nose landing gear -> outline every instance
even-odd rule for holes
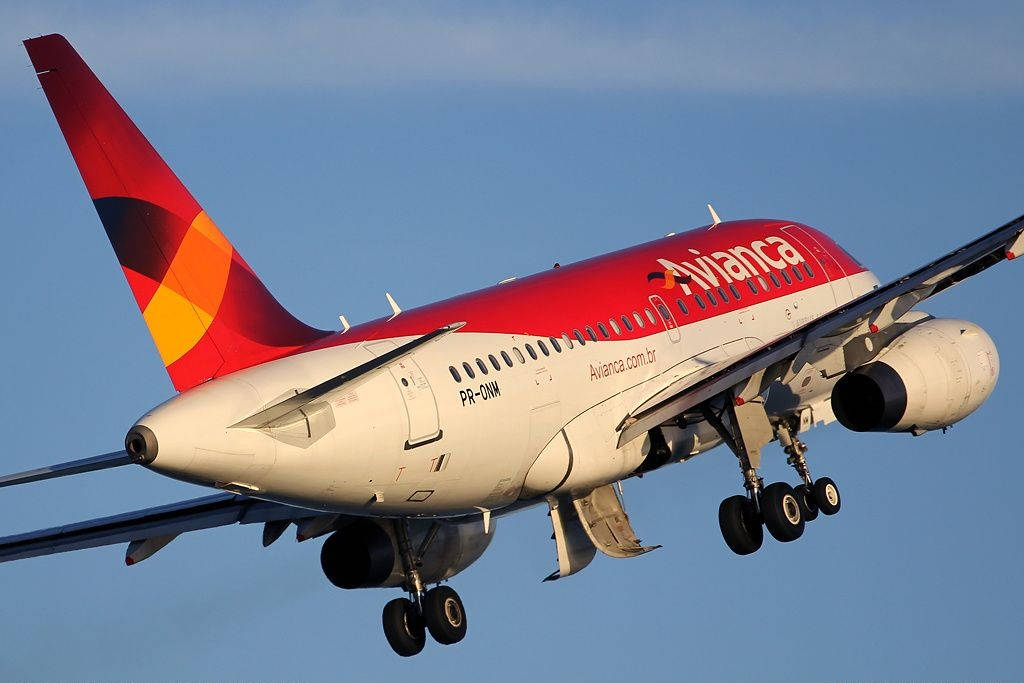
[[[467,620],[464,606],[461,599],[455,590],[448,586],[439,585],[432,589],[425,590],[420,573],[422,563],[419,558],[434,537],[429,532],[418,552],[413,552],[409,537],[407,520],[395,520],[395,527],[403,568],[406,578],[405,590],[409,593],[409,598],[396,598],[385,605],[382,616],[383,629],[388,643],[399,656],[407,657],[419,654],[425,646],[427,631],[439,644],[448,645],[460,642],[467,634]]]

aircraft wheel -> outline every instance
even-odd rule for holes
[[[456,591],[447,586],[439,586],[425,593],[423,601],[423,616],[431,636],[438,642],[445,645],[457,643],[465,637],[467,630],[467,620],[463,604]]]
[[[800,505],[801,511],[801,515],[805,522],[810,522],[817,518],[819,510],[814,493],[813,488],[806,484],[800,484],[794,488],[794,492]]]
[[[764,488],[761,498],[761,510],[765,525],[772,536],[780,542],[790,542],[799,538],[804,530],[804,520],[802,516],[800,504],[792,487],[784,482],[777,482]]]
[[[423,619],[415,603],[406,598],[397,598],[385,604],[382,617],[383,627],[386,638],[393,650],[400,656],[407,657],[415,655],[423,650],[425,643],[425,632]]]
[[[746,496],[738,495],[724,499],[720,505],[719,514],[719,523],[724,540],[730,549],[738,555],[748,555],[757,551],[763,543],[763,529],[753,504]]]
[[[841,504],[841,497],[837,486],[834,481],[827,477],[823,477],[816,480],[813,486],[814,496],[820,511],[826,515],[834,515],[840,510]]]

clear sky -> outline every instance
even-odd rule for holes
[[[387,289],[406,308],[704,223],[709,200],[724,219],[762,216],[800,220],[825,230],[887,281],[1024,212],[1024,78],[1020,46],[1024,9],[1014,2],[805,4],[726,3],[302,4],[288,10],[249,3],[149,9],[135,2],[0,6],[0,201],[4,208],[2,376],[6,439],[1,470],[13,471],[118,449],[130,423],[173,392],[22,48],[25,36],[65,33],[280,300],[300,317],[321,327],[385,314]],[[260,547],[260,527],[225,528],[183,536],[145,563],[126,569],[119,546],[0,565],[0,679],[273,680],[1003,679],[1020,677],[1023,618],[1019,415],[1024,372],[1019,355],[1021,265],[1003,264],[925,305],[933,314],[970,317],[991,332],[1003,355],[1001,380],[989,403],[945,435],[854,435],[835,425],[806,434],[813,473],[834,477],[845,495],[841,514],[812,522],[802,539],[740,559],[727,550],[717,528],[717,505],[742,487],[735,459],[723,449],[624,484],[627,506],[639,535],[663,549],[630,561],[598,557],[581,575],[541,585],[556,564],[549,522],[541,508],[501,520],[490,552],[452,583],[467,602],[470,635],[456,647],[435,645],[410,661],[394,657],[380,632],[380,609],[397,591],[339,592],[319,573],[319,541]],[[205,491],[129,467],[0,492],[0,533],[14,533],[203,495]],[[765,478],[793,480],[779,448],[766,450]]]

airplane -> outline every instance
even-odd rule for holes
[[[978,410],[994,389],[1001,361],[991,337],[975,322],[929,316],[916,305],[974,275],[1024,252],[1024,215],[887,284],[820,230],[797,222],[771,219],[722,221],[711,205],[709,225],[405,311],[387,294],[391,315],[338,330],[321,330],[302,323],[281,306],[64,37],[54,34],[23,42],[176,393],[142,415],[128,428],[123,450],[0,477],[0,488],[133,464],[218,493],[167,505],[0,538],[0,562],[114,544],[126,544],[125,564],[143,562],[185,532],[237,524],[263,524],[262,544],[269,547],[294,525],[297,541],[324,537],[320,559],[325,577],[338,588],[396,588],[406,594],[386,602],[381,616],[385,638],[399,656],[413,656],[424,649],[427,633],[440,644],[460,643],[468,631],[465,605],[447,582],[478,559],[492,542],[498,517],[529,508],[548,509],[557,566],[545,580],[559,580],[584,570],[599,552],[614,558],[638,557],[658,547],[640,543],[624,508],[620,483],[721,447],[736,458],[743,490],[723,499],[717,515],[726,547],[749,556],[770,536],[782,543],[798,540],[808,523],[841,510],[840,488],[830,477],[812,476],[801,434],[831,421],[853,431],[921,434],[946,428]],[[778,441],[797,482],[764,482],[760,470],[762,449]]]

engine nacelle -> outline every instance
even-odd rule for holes
[[[321,565],[326,576],[335,586],[346,589],[402,586],[405,581],[397,537],[391,520],[357,519],[330,535],[321,548]],[[482,555],[493,537],[495,522],[491,521],[489,533],[484,533],[482,520],[468,522],[439,521],[436,534],[422,557],[421,576],[424,583],[436,583],[451,577],[465,569]],[[415,519],[409,521],[409,535],[411,546],[415,550],[421,546],[433,524],[432,520]]]
[[[852,431],[907,432],[920,433],[949,426],[970,414],[986,400],[994,389],[999,374],[999,359],[995,345],[987,333],[975,323],[953,319],[929,319],[913,327],[893,340],[874,360],[848,373],[837,382],[832,393],[832,407],[838,421]]]

